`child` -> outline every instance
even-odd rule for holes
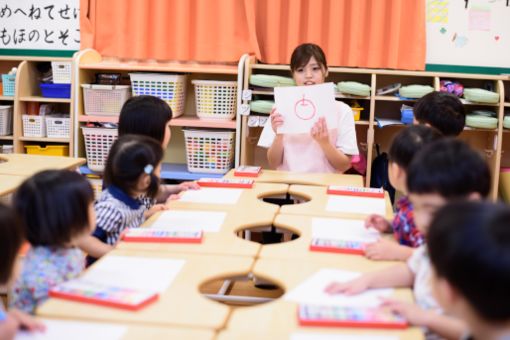
[[[117,242],[123,230],[127,228],[137,228],[151,215],[157,211],[166,209],[163,204],[154,205],[149,211],[142,202],[141,197],[153,198],[158,194],[160,165],[163,155],[162,148],[156,140],[142,135],[124,135],[113,144],[108,157],[104,173],[104,185],[105,189],[95,205],[95,210],[97,218],[97,224],[94,233],[80,243],[80,247],[91,257],[86,260],[90,263],[110,251]]]
[[[472,336],[467,339],[510,339],[510,261],[510,229],[508,225],[510,218],[510,210],[508,206],[476,202],[451,203],[440,210],[430,227],[427,244],[433,269],[433,285],[436,298],[446,311],[461,318],[469,325]]]
[[[282,170],[301,172],[315,172],[330,173],[343,172],[350,168],[351,156],[359,154],[357,146],[353,113],[350,107],[341,102],[336,102],[337,111],[325,113],[335,115],[337,126],[327,127],[325,118],[320,118],[314,125],[309,134],[277,134],[277,128],[283,124],[284,117],[273,109],[259,139],[258,146],[268,148],[268,160],[270,167]],[[321,48],[317,45],[308,43],[298,46],[294,51],[291,57],[290,66],[293,78],[298,86],[304,86],[324,83],[328,73],[326,58]]]
[[[394,219],[391,225],[383,216],[377,215],[371,215],[366,219],[365,224],[367,227],[371,227],[383,232],[393,231],[394,236],[398,243],[382,239],[375,243],[368,245],[365,251],[367,257],[374,260],[405,260],[411,256],[413,249],[424,244],[424,237],[414,225],[412,205],[407,196],[403,196],[397,203],[397,211]],[[425,126],[418,125],[408,127],[400,131],[395,137],[389,150],[389,157],[388,172],[391,185],[396,189],[405,195],[407,194],[406,177],[407,169],[414,155],[427,144],[439,138],[440,134],[435,129]]]
[[[31,246],[25,257],[21,274],[14,285],[11,306],[33,314],[37,306],[47,299],[49,290],[54,286],[78,276],[84,268],[84,255],[75,245],[92,231],[95,224],[95,219],[93,205],[93,191],[88,181],[78,173],[65,170],[50,170],[40,172],[25,181],[16,192],[13,199],[13,206],[20,217],[28,240]]]
[[[485,198],[490,190],[490,172],[485,160],[462,141],[446,138],[434,142],[426,146],[413,159],[408,169],[407,185],[410,199],[414,208],[414,220],[419,230],[426,236],[430,222],[437,210],[450,201],[468,199],[478,199]],[[390,300],[386,302],[389,308],[405,317],[411,324],[428,328],[432,332],[447,338],[459,338],[465,330],[465,325],[459,320],[440,314],[441,310],[432,296],[430,282],[430,267],[426,246],[421,246],[415,250],[407,263],[401,263],[380,271],[365,274],[352,281],[344,283],[333,283],[326,290],[331,293],[357,294],[371,288],[396,287],[413,287],[417,306]]]
[[[431,92],[420,99],[414,106],[414,115],[415,123],[423,124],[431,126],[437,129],[445,136],[457,136],[463,131],[465,124],[465,112],[464,107],[460,100],[454,95],[444,92]]]
[[[18,269],[18,261],[17,256],[24,240],[22,226],[14,211],[0,203],[0,285],[10,288],[13,280],[17,275]],[[22,328],[32,330],[30,331],[44,330],[44,326],[29,315],[13,308],[6,313],[0,301],[0,339],[14,339],[17,331]]]
[[[167,149],[171,136],[171,129],[170,122],[172,118],[172,111],[170,107],[166,102],[159,98],[154,96],[143,95],[132,97],[124,103],[120,113],[118,131],[119,136],[130,134],[142,135],[154,138],[161,143],[163,150]],[[162,185],[158,194],[157,201],[162,202],[166,201],[170,196],[175,195],[183,191],[190,189],[199,189],[197,182],[183,182],[177,185]],[[149,202],[145,200],[144,203],[149,209],[155,202]]]

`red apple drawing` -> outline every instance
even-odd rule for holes
[[[303,97],[302,99],[297,101],[294,108],[296,116],[303,120],[309,120],[311,119],[315,116],[316,112],[316,108],[313,102],[307,99],[305,99],[305,95],[303,93]]]

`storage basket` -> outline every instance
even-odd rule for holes
[[[106,163],[109,151],[112,145],[117,138],[118,134],[117,129],[99,128],[82,127],[82,133],[83,131],[85,145],[87,162],[89,168],[93,171],[102,172]]]
[[[112,116],[119,115],[122,107],[127,100],[131,97],[130,86],[126,85],[102,85],[82,84],[84,100],[85,115],[110,115]]]
[[[2,154],[12,154],[13,152],[13,145],[1,145],[0,152]]]
[[[72,62],[62,62],[55,61],[51,62],[53,78],[53,83],[58,84],[70,84],[71,82],[72,76],[71,78],[72,70]]]
[[[65,145],[49,145],[45,147],[43,147],[39,145],[27,145],[25,147],[28,155],[29,154],[49,156],[68,156],[69,154],[69,146]]]
[[[46,116],[46,131],[47,137],[52,138],[69,138],[70,134],[70,117],[63,115],[58,116],[54,115],[52,116]]]
[[[15,94],[15,83],[16,75],[2,74],[3,91],[3,95],[6,96],[14,96]]]
[[[23,136],[28,137],[46,137],[45,116],[33,115],[22,115],[23,129]]]
[[[158,97],[167,102],[171,109],[173,118],[181,116],[184,112],[187,75],[164,74],[152,73],[130,73],[130,77],[132,86],[132,92],[134,96],[143,95],[150,95]]]
[[[12,133],[12,126],[13,106],[9,105],[0,105],[0,135],[4,136],[7,135],[11,135]]]
[[[55,84],[41,83],[40,86],[41,92],[43,97],[54,98],[71,98],[71,84]]]
[[[101,178],[97,176],[87,175],[87,179],[91,185],[94,193],[94,199],[97,200],[100,198],[102,192],[102,188],[103,182]]]
[[[226,173],[232,166],[234,155],[234,149],[235,131],[220,131],[184,129],[184,133],[186,146],[187,162],[188,172],[215,173]]]
[[[199,118],[204,119],[219,119],[228,120],[232,119],[236,116],[237,92],[237,81],[222,81],[200,80],[193,80],[192,82],[195,87],[195,93],[196,113]]]

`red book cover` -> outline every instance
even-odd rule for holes
[[[234,170],[234,176],[245,177],[258,177],[261,171],[261,167],[257,166],[240,166]]]
[[[232,179],[206,178],[202,178],[197,181],[198,185],[202,187],[208,187],[229,188],[252,188],[254,183],[253,179]]]
[[[338,253],[348,254],[365,255],[365,248],[366,244],[361,242],[355,241],[340,240],[326,239],[322,239],[314,238],[311,242],[309,249],[312,251]]]
[[[127,229],[122,235],[122,240],[126,242],[151,243],[190,243],[197,244],[202,242],[203,236],[203,231],[174,231],[146,228],[133,228],[131,229]]]
[[[336,195],[353,196],[369,197],[376,198],[384,198],[384,190],[381,188],[366,188],[362,187],[340,186],[328,186],[327,193],[328,194]]]

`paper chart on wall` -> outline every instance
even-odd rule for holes
[[[309,133],[315,122],[321,117],[325,117],[328,128],[330,129],[336,126],[335,117],[334,113],[336,109],[334,83],[325,83],[320,85],[285,87],[278,87],[274,89],[276,110],[284,116],[284,122],[282,126],[278,128],[278,133],[294,134],[305,133]]]
[[[329,195],[326,207],[326,211],[337,212],[360,214],[367,215],[373,214],[386,215],[386,200],[383,198],[375,198],[361,197],[351,196],[333,195]]]
[[[379,232],[371,228],[367,229],[363,220],[345,219],[319,218],[312,218],[312,238],[323,239],[341,240],[368,243],[376,242],[380,236]]]
[[[361,340],[399,340],[400,338],[396,336],[371,335],[350,334],[346,333],[342,334],[336,334],[314,333],[299,333],[297,332],[290,335],[290,340],[350,340],[354,339]]]
[[[150,227],[150,228],[174,231],[192,231],[215,232],[219,232],[226,218],[226,212],[199,211],[195,210],[169,210],[161,213],[155,222]]]
[[[42,321],[46,328],[44,332],[37,332],[19,331],[15,337],[15,340],[67,340],[71,338],[74,340],[87,340],[91,339],[98,340],[114,340],[121,339],[127,331],[127,327],[123,326],[115,325],[104,323],[81,322],[73,321],[57,320],[43,319]]]
[[[232,205],[237,203],[244,189],[232,188],[202,188],[198,190],[188,190],[182,194],[178,201],[187,202],[197,203],[214,204],[228,204]]]
[[[325,292],[326,287],[335,282],[345,282],[357,278],[361,273],[326,268],[320,270],[308,278],[299,285],[284,295],[284,299],[302,304],[306,304],[330,306],[361,307],[378,307],[381,303],[381,297],[389,297],[392,293],[394,289],[372,289],[357,295],[349,296],[341,294],[329,294]]]

